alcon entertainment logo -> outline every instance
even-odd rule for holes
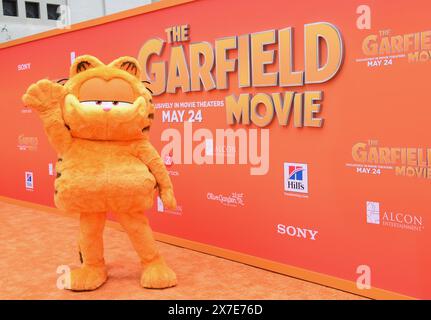
[[[413,231],[422,231],[424,227],[423,221],[423,217],[412,213],[397,211],[391,209],[387,209],[382,207],[380,202],[368,201],[366,203],[366,213],[367,223],[370,224],[382,225],[382,226]]]
[[[295,163],[289,163],[285,162],[284,165],[284,188],[285,192],[291,192],[304,194],[308,194],[308,168],[307,164]]]
[[[372,224],[380,224],[380,204],[379,202],[375,202],[367,201],[366,205],[367,209],[367,223]]]

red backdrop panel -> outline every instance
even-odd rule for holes
[[[159,212],[156,207],[148,214],[153,227],[157,231],[353,281],[358,278],[357,267],[364,266],[371,268],[371,286],[420,298],[431,298],[431,271],[429,221],[431,217],[428,201],[431,189],[431,180],[425,177],[396,175],[396,167],[402,163],[388,164],[372,157],[364,164],[351,155],[356,143],[365,143],[364,150],[416,148],[416,154],[431,147],[429,128],[431,113],[429,99],[431,62],[426,57],[431,51],[418,49],[423,61],[409,62],[408,53],[370,61],[382,61],[380,66],[370,66],[362,49],[363,40],[372,33],[379,37],[412,34],[429,30],[430,1],[367,1],[371,11],[371,29],[358,29],[356,11],[361,1],[285,1],[281,0],[251,1],[206,0],[198,1],[3,49],[0,53],[2,115],[0,119],[1,146],[0,165],[0,195],[52,206],[55,172],[50,172],[50,163],[55,163],[57,157],[48,143],[37,115],[25,109],[20,100],[28,85],[42,78],[58,79],[67,77],[73,51],[76,55],[90,54],[107,63],[122,55],[137,56],[142,45],[151,38],[166,39],[165,29],[174,25],[190,24],[190,42],[207,41],[213,45],[216,39],[275,29],[294,27],[295,68],[302,71],[304,53],[303,24],[324,21],[330,22],[340,30],[344,44],[344,61],[338,74],[328,82],[293,88],[238,88],[236,72],[229,75],[229,89],[160,95],[153,98],[156,104],[164,103],[224,100],[229,94],[321,90],[324,94],[319,115],[326,120],[322,128],[295,128],[291,125],[281,127],[275,119],[265,130],[269,128],[269,171],[263,175],[251,175],[249,164],[205,164],[201,165],[178,163],[169,166],[180,209],[176,212]],[[225,108],[181,107],[174,110],[185,111],[185,121],[193,113],[202,112],[202,121],[197,117],[192,129],[207,128],[214,136],[214,152],[229,157],[233,151],[220,148],[215,138],[217,129],[256,129],[259,138],[263,130],[254,126],[235,125],[231,127],[227,124]],[[302,198],[284,190],[286,163],[307,164],[308,192]],[[151,133],[152,142],[159,151],[167,144],[161,140],[162,133],[169,128],[178,130],[184,143],[187,138],[183,123],[163,121],[162,111],[159,107]],[[431,159],[424,163],[409,164],[413,170],[431,166]],[[160,60],[168,61],[171,44],[166,44]],[[31,172],[33,185],[26,185],[25,172]],[[279,225],[289,227],[283,235]],[[298,228],[309,231],[298,234]],[[276,70],[276,63],[267,70]],[[237,57],[233,50],[231,58]]]

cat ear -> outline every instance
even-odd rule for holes
[[[110,63],[109,66],[114,67],[127,72],[132,75],[139,79],[140,79],[141,73],[141,68],[138,61],[135,58],[127,56],[125,56],[117,59]]]
[[[77,57],[71,67],[70,72],[70,77],[72,77],[77,74],[96,67],[105,65],[102,62],[95,57],[88,55],[82,55],[84,56]]]

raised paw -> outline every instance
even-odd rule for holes
[[[145,288],[158,289],[168,288],[177,285],[177,279],[176,275],[172,269],[166,265],[166,264],[163,260],[161,261],[159,260],[148,264],[142,273],[141,280],[141,286]]]
[[[39,112],[43,112],[53,108],[57,108],[61,100],[63,100],[67,92],[66,88],[63,86],[46,79],[43,79],[32,85],[28,88],[27,92],[23,95],[22,100],[25,105]]]
[[[94,290],[98,288],[107,281],[107,274],[105,266],[99,267],[85,266],[85,265],[80,268],[72,270],[70,274],[70,278],[69,285],[64,288],[74,291],[89,291]]]

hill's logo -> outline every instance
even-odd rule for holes
[[[308,168],[307,164],[293,163],[284,163],[284,190],[287,192],[303,193],[304,194],[308,193]]]
[[[26,172],[25,173],[25,184],[26,190],[33,191],[34,187],[34,185],[33,172],[28,171]]]

